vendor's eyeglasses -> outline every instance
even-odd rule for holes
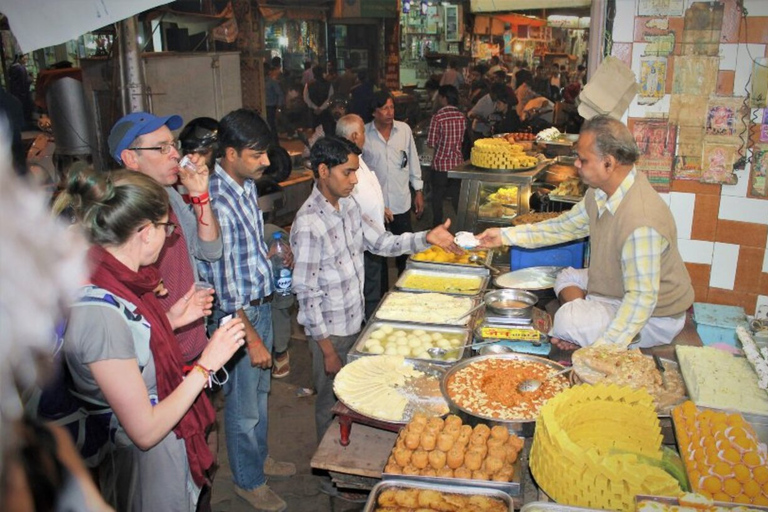
[[[150,147],[129,147],[128,150],[149,150],[158,151],[162,154],[169,154],[172,149],[181,150],[181,142],[177,140],[174,140],[170,142],[161,143],[156,146]]]

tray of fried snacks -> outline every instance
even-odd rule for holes
[[[586,187],[578,177],[572,177],[563,181],[554,189],[549,194],[549,198],[552,200],[575,203],[581,200],[584,194]]]
[[[384,480],[405,480],[439,484],[447,484],[461,486],[478,486],[496,489],[514,496],[520,494],[520,478],[521,464],[519,456],[525,440],[509,432],[506,427],[499,425],[492,428],[480,422],[474,427],[464,424],[459,416],[449,415],[444,419],[416,413],[408,425],[401,430],[382,475]]]
[[[470,256],[477,255],[485,264],[490,264],[493,256],[493,252],[484,250],[465,250],[462,255],[457,255],[444,250],[438,246],[433,246],[423,251],[410,255],[407,261],[407,268],[423,268],[451,272],[457,267],[461,268],[463,272],[470,272],[482,275],[488,275],[488,269],[478,263],[474,263],[469,260]]]
[[[562,212],[530,212],[525,214],[520,215],[511,221],[512,226],[515,226],[527,224],[532,224],[540,222],[554,218],[559,216]]]
[[[636,512],[679,512],[683,511],[720,512],[730,511],[737,512],[768,511],[768,507],[748,504],[723,502],[712,500],[703,495],[694,493],[686,493],[677,498],[664,496],[658,496],[636,495]]]
[[[676,438],[692,490],[708,498],[717,501],[768,506],[768,456],[755,428],[739,413],[698,408],[693,402],[688,401],[672,410]]]
[[[499,490],[473,487],[467,488],[456,485],[441,485],[423,482],[412,482],[382,481],[374,486],[365,507],[363,512],[386,512],[416,510],[420,512],[463,512],[467,511],[488,512],[512,512],[514,508],[512,498],[507,494]]]

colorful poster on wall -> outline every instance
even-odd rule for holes
[[[683,13],[684,4],[683,0],[638,0],[638,16],[681,16]]]
[[[727,184],[736,184],[737,180],[733,172],[733,166],[738,151],[738,147],[734,145],[730,145],[713,143],[705,143],[703,148],[702,159],[702,173],[699,181],[704,183]]]
[[[668,192],[669,190],[675,152],[676,134],[676,126],[670,124],[665,120],[636,119],[628,123],[640,151],[640,158],[635,167],[645,173],[653,187],[659,192]]]
[[[641,59],[640,80],[640,89],[638,97],[638,104],[645,105],[652,105],[664,97],[666,88],[667,60],[665,57],[644,57]]]
[[[768,199],[768,144],[754,147],[752,158],[752,164],[750,176],[749,191],[748,196],[755,198]]]
[[[707,142],[720,142],[734,144],[739,144],[741,135],[747,132],[744,122],[747,113],[744,106],[745,98],[741,97],[711,97],[707,106],[707,114],[705,128],[705,134]]]

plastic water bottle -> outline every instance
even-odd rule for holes
[[[285,264],[285,255],[290,250],[287,244],[283,238],[281,232],[277,232],[273,234],[273,239],[270,245],[270,251],[273,253],[270,259],[272,263],[274,280],[275,294],[282,296],[286,296],[291,294],[292,280],[292,269]]]

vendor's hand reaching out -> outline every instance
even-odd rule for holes
[[[207,289],[203,289],[196,291],[194,283],[187,292],[170,309],[167,314],[170,323],[173,329],[177,329],[185,326],[199,319],[210,315],[212,311],[213,298],[214,292],[213,288]]]
[[[195,153],[191,153],[187,155],[191,163],[196,167],[196,170],[192,170],[185,167],[179,167],[179,178],[181,183],[188,191],[191,196],[198,196],[208,192],[209,176],[210,172],[205,162],[205,156]]]
[[[450,219],[448,219],[442,224],[437,226],[427,233],[426,241],[433,245],[436,245],[449,252],[459,255],[463,255],[464,251],[454,243],[454,235],[449,232],[448,229],[451,223]]]
[[[477,249],[490,249],[502,246],[503,242],[500,228],[490,228],[475,237],[481,242]]]

